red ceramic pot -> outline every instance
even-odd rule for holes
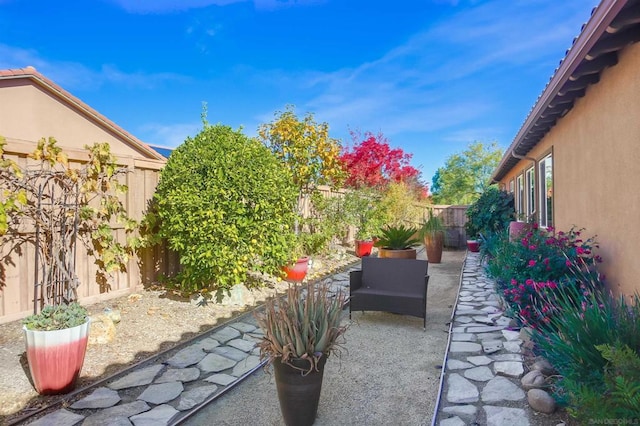
[[[369,256],[371,254],[374,243],[374,241],[372,240],[356,240],[355,243],[355,253],[357,257]]]
[[[467,240],[467,247],[470,252],[479,252],[479,242],[476,240]]]
[[[286,274],[286,280],[293,282],[302,282],[306,276],[308,268],[309,257],[302,257],[297,260],[295,264],[285,266],[283,269]]]

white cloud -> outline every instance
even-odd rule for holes
[[[23,68],[27,66],[32,66],[39,72],[62,87],[71,91],[80,89],[85,90],[95,89],[105,84],[112,84],[130,87],[137,87],[145,89],[151,89],[170,81],[183,81],[189,78],[171,73],[161,73],[125,72],[112,65],[103,65],[100,70],[93,70],[80,63],[65,61],[54,61],[43,58],[35,49],[24,49],[0,44],[0,69]]]
[[[256,9],[263,10],[272,10],[290,7],[315,5],[323,3],[327,0],[111,0],[111,1],[130,13],[138,14],[155,13],[159,14],[180,12],[192,9],[203,8],[211,6],[226,6],[232,4],[252,1]]]
[[[182,144],[186,138],[195,136],[202,128],[202,123],[198,122],[193,122],[189,123],[164,124],[154,123],[150,123],[145,125],[140,128],[141,139],[150,144],[162,147],[174,148]]]
[[[457,12],[416,34],[381,57],[375,58],[354,68],[345,68],[325,73],[315,72],[288,74],[280,70],[261,72],[261,83],[277,85],[281,91],[312,93],[298,108],[302,111],[313,111],[318,119],[331,123],[332,128],[358,127],[363,130],[382,131],[388,136],[403,133],[446,131],[450,140],[462,137],[469,139],[494,139],[505,134],[505,129],[498,127],[482,127],[472,121],[491,121],[492,115],[499,114],[500,97],[505,95],[503,78],[527,72],[534,68],[550,75],[582,23],[581,18],[588,19],[587,1],[577,1],[560,7],[552,4],[552,0],[533,0],[526,2],[489,1]],[[470,134],[474,131],[482,132],[476,138]],[[460,129],[468,129],[463,136]]]

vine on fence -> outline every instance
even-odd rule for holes
[[[53,137],[40,139],[24,167],[5,156],[5,141],[0,137],[0,237],[4,250],[0,258],[0,286],[6,285],[6,265],[15,265],[13,257],[23,255],[25,245],[31,245],[35,248],[34,293],[34,314],[45,305],[66,303],[76,300],[79,282],[75,269],[76,240],[80,239],[97,266],[96,281],[104,291],[109,289],[109,279],[114,273],[126,271],[126,265],[137,242],[132,234],[137,228],[137,222],[129,217],[120,197],[129,190],[119,179],[128,171],[126,167],[119,167],[108,143],[97,143],[92,146],[85,146],[88,152],[88,161],[77,168],[71,167],[67,157]],[[118,228],[122,228],[127,238],[125,242],[118,241],[115,234]]]

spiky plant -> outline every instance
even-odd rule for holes
[[[399,250],[408,249],[416,246],[421,243],[419,239],[415,238],[417,232],[417,228],[401,225],[395,226],[387,226],[381,229],[381,235],[379,239],[376,243],[376,247],[379,247],[392,250]]]
[[[300,359],[308,360],[310,368],[302,370],[303,375],[318,370],[317,366],[322,356],[327,356],[338,348],[338,338],[344,334],[348,326],[341,324],[341,313],[346,300],[346,294],[340,291],[334,296],[329,294],[329,285],[325,283],[317,284],[312,282],[303,286],[290,285],[285,295],[280,298],[276,298],[266,301],[263,312],[255,314],[257,321],[264,333],[264,337],[259,344],[261,360],[267,358],[267,367],[278,358],[284,363],[296,368],[292,363],[293,360]]]

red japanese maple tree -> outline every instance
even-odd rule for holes
[[[381,132],[376,135],[368,131],[362,135],[358,132],[351,131],[351,135],[354,143],[352,148],[345,148],[340,158],[345,166],[347,173],[346,186],[351,188],[370,187],[383,187],[390,182],[404,182],[413,186],[420,192],[427,192],[426,186],[419,181],[420,174],[419,170],[409,164],[412,156],[399,148],[391,148],[387,139]]]

